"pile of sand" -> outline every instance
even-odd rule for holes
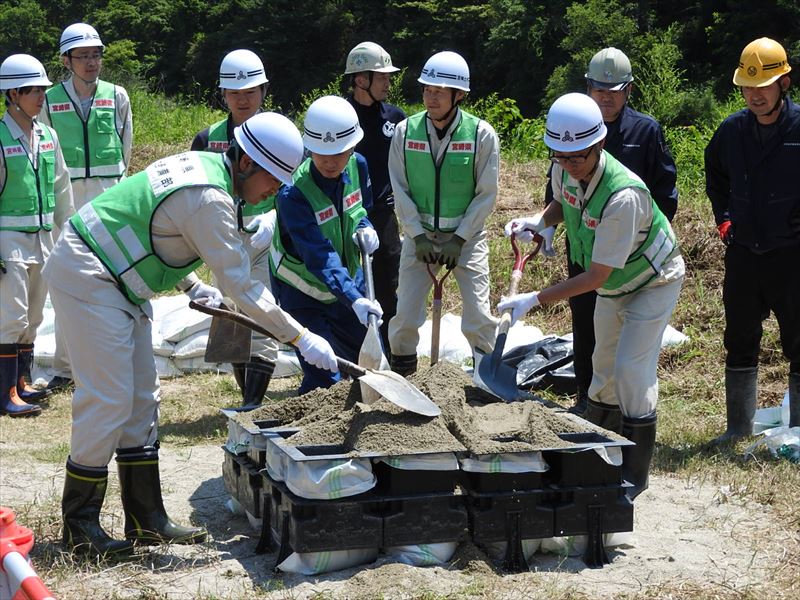
[[[246,427],[252,427],[254,422],[269,420],[300,431],[287,438],[287,443],[294,446],[342,445],[346,452],[364,452],[397,455],[440,452],[469,452],[476,455],[532,451],[550,448],[568,448],[576,445],[558,436],[563,433],[599,432],[614,439],[618,437],[572,416],[560,408],[550,407],[535,399],[512,403],[496,402],[494,397],[474,386],[470,377],[457,365],[442,361],[409,377],[410,381],[442,409],[441,416],[430,418],[406,411],[383,399],[369,406],[361,402],[360,386],[350,381],[343,381],[328,389],[318,389],[301,396],[267,404],[251,412],[237,414],[234,418]]]

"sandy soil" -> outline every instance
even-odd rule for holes
[[[704,590],[703,596],[737,596],[746,591],[768,598],[770,581],[781,563],[782,549],[796,542],[791,533],[780,529],[770,517],[770,510],[700,481],[653,476],[650,489],[636,501],[635,528],[631,545],[612,551],[613,562],[601,569],[587,569],[580,559],[536,554],[529,573],[504,574],[494,571],[478,553],[467,565],[419,568],[389,563],[384,559],[363,567],[312,577],[274,573],[275,554],[255,555],[256,533],[245,518],[233,516],[225,505],[228,498],[221,479],[222,450],[214,445],[188,448],[161,448],[165,501],[174,518],[205,524],[214,539],[200,547],[163,547],[144,552],[134,563],[99,566],[62,559],[68,566],[40,571],[58,598],[112,597],[119,598],[250,598],[255,596],[269,598],[305,598],[418,597],[427,593],[465,597],[512,598],[582,596],[597,598],[641,595],[660,597],[660,590]],[[63,466],[37,462],[30,466],[4,461],[0,477],[1,503],[20,506],[30,503],[57,506],[63,480]],[[123,522],[113,475],[104,517],[106,527],[118,535]],[[34,563],[60,550],[52,540],[43,539],[33,553]]]

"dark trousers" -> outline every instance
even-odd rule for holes
[[[723,298],[726,322],[724,342],[727,353],[726,366],[733,368],[757,367],[763,327],[762,322],[771,312],[775,314],[779,327],[783,353],[790,362],[790,371],[794,373],[800,372],[800,246],[776,249],[763,254],[757,254],[742,246],[733,243],[727,248],[725,256],[725,275],[723,287]]]
[[[580,295],[569,298],[569,303],[572,317],[573,351],[574,356],[573,361],[578,397],[587,395],[593,377],[592,356],[595,345],[594,316],[597,295],[594,290]],[[584,272],[584,268],[568,259],[567,263],[569,278],[574,277]],[[569,258],[569,248],[567,244],[567,255]]]
[[[383,310],[383,322],[380,328],[380,332],[385,352],[389,352],[388,331],[389,320],[396,314],[398,278],[401,244],[397,218],[392,207],[383,207],[368,216],[378,235],[380,242],[379,248],[373,255],[373,275],[376,299],[380,304]]]

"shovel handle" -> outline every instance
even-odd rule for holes
[[[244,314],[236,312],[223,308],[210,307],[190,300],[189,304],[190,308],[210,315],[228,319],[235,321],[248,328],[278,341],[274,335],[248,316]],[[356,378],[360,377],[366,374],[367,370],[347,360],[337,356],[337,365],[341,371]]]
[[[364,275],[366,298],[371,301],[375,301],[374,279],[372,269],[372,256],[366,252],[364,239],[363,228],[359,228],[356,232],[356,239],[361,254],[362,268]],[[378,331],[378,316],[370,312],[368,315],[368,324]]]
[[[433,283],[432,322],[430,365],[433,366],[438,362],[439,354],[440,329],[442,305],[443,287],[445,280],[452,271],[449,267],[443,276],[437,279],[436,275],[434,274],[430,264],[426,264],[427,271]]]
[[[522,277],[524,268],[528,262],[539,253],[544,241],[541,235],[535,233],[533,239],[533,246],[529,251],[523,254],[520,250],[516,240],[516,234],[511,234],[511,243],[514,254],[514,263],[510,279],[507,295],[510,297],[517,293],[519,283]],[[510,328],[512,309],[507,309],[502,313],[500,323],[498,327],[498,337],[507,333]]]

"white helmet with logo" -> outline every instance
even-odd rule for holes
[[[595,101],[586,94],[578,93],[569,93],[558,98],[552,105],[547,113],[544,140],[547,147],[557,152],[571,152],[587,149],[605,138],[607,131],[600,109]]]
[[[470,75],[469,68],[464,58],[455,52],[445,51],[433,55],[426,62],[418,79],[419,84],[452,88],[468,92],[470,88]]]
[[[65,28],[61,35],[59,48],[62,55],[75,48],[94,47],[105,48],[98,33],[92,26],[85,23],[75,23]]]
[[[10,90],[24,87],[39,86],[45,87],[52,85],[41,62],[34,57],[27,54],[15,54],[6,58],[0,66],[0,90]]]
[[[282,182],[288,185],[292,184],[292,174],[303,159],[303,143],[302,138],[297,128],[288,118],[273,112],[264,112],[253,116],[234,129],[234,137],[240,148],[260,166]]]
[[[346,99],[336,96],[323,96],[312,103],[309,107],[304,119],[303,143],[308,150],[317,154],[328,155],[338,154],[355,147],[364,135],[354,108]]]
[[[366,41],[359,44],[352,49],[347,57],[345,74],[353,74],[366,71],[385,73],[392,73],[401,70],[392,65],[392,60],[390,55],[379,45],[373,42]]]
[[[247,89],[268,83],[263,64],[259,57],[252,51],[244,49],[239,49],[226,54],[221,63],[219,73],[219,88],[236,90]]]

